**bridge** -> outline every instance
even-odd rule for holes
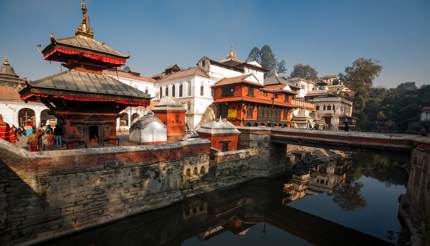
[[[292,144],[316,147],[327,147],[335,149],[348,149],[355,148],[376,150],[408,152],[418,146],[430,151],[430,139],[416,135],[400,134],[376,133],[352,131],[348,132],[340,131],[329,131],[272,127],[243,127],[239,128],[243,140],[241,144],[247,147],[254,147],[250,144],[245,143],[254,141],[265,136],[271,143],[280,144]]]

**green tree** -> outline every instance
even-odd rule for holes
[[[256,61],[269,71],[265,73],[265,76],[271,76],[276,73],[285,73],[286,71],[286,65],[284,59],[279,62],[278,62],[270,46],[268,45],[264,45],[260,50],[258,47],[254,47],[249,53],[247,61]]]
[[[318,73],[316,70],[316,69],[309,65],[305,64],[296,64],[294,67],[293,71],[291,72],[290,77],[292,78],[296,77],[297,78],[301,78],[310,80],[314,80],[318,78]]]
[[[369,90],[373,84],[373,80],[379,75],[383,67],[377,63],[379,62],[371,59],[359,58],[353,62],[351,66],[345,68],[345,73],[340,76],[347,86],[355,93],[353,101],[354,103],[354,112],[358,117],[363,116],[362,112],[369,98]]]
[[[248,56],[247,62],[248,61],[255,61],[259,63],[260,65],[261,63],[261,52],[259,48],[258,47],[254,47],[250,52]]]
[[[278,74],[282,74],[286,73],[287,69],[286,66],[286,62],[283,60],[281,60],[277,65],[277,72]]]

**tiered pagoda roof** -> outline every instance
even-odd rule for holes
[[[23,83],[23,79],[19,78],[19,77],[15,72],[13,68],[10,64],[7,58],[5,57],[3,61],[2,65],[0,68],[0,86],[7,86],[16,87],[21,84]]]
[[[103,74],[101,70],[111,69],[123,65],[129,56],[122,53],[111,48],[105,44],[94,39],[94,34],[89,24],[89,19],[85,2],[82,1],[81,6],[83,17],[81,23],[76,30],[74,37],[59,39],[51,36],[51,43],[42,51],[45,60],[61,61],[63,65],[71,70],[47,77],[36,81],[26,82],[26,87],[20,91],[21,97],[25,100],[39,100],[42,98],[61,98],[66,100],[79,101],[103,101],[114,102],[126,105],[145,105],[149,103],[150,95],[123,83],[113,77]]]

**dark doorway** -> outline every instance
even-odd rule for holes
[[[99,137],[99,126],[89,126],[89,135],[88,135],[90,143],[95,144],[97,144],[98,143],[100,138]]]
[[[222,151],[224,152],[229,151],[229,147],[230,141],[221,141],[222,147]]]

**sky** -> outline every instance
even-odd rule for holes
[[[316,68],[320,75],[340,73],[356,59],[360,57],[375,59],[384,67],[380,75],[373,83],[379,87],[394,87],[405,81],[415,81],[417,85],[430,84],[430,0],[245,0],[87,0],[90,22],[97,40],[104,42],[110,46],[131,56],[127,63],[132,70],[139,72],[146,76],[158,73],[171,64],[177,64],[183,68],[194,66],[203,55],[215,59],[220,59],[226,56],[230,47],[234,48],[239,58],[246,59],[250,50],[255,46],[270,45],[277,59],[286,61],[288,74],[292,71],[294,65],[300,63],[309,64]],[[80,0],[0,0],[0,57],[7,56],[18,74],[30,80],[38,79],[60,71],[60,63],[44,61],[36,46],[40,43],[44,48],[49,42],[49,34],[54,33],[57,38],[72,36],[81,19]]]

